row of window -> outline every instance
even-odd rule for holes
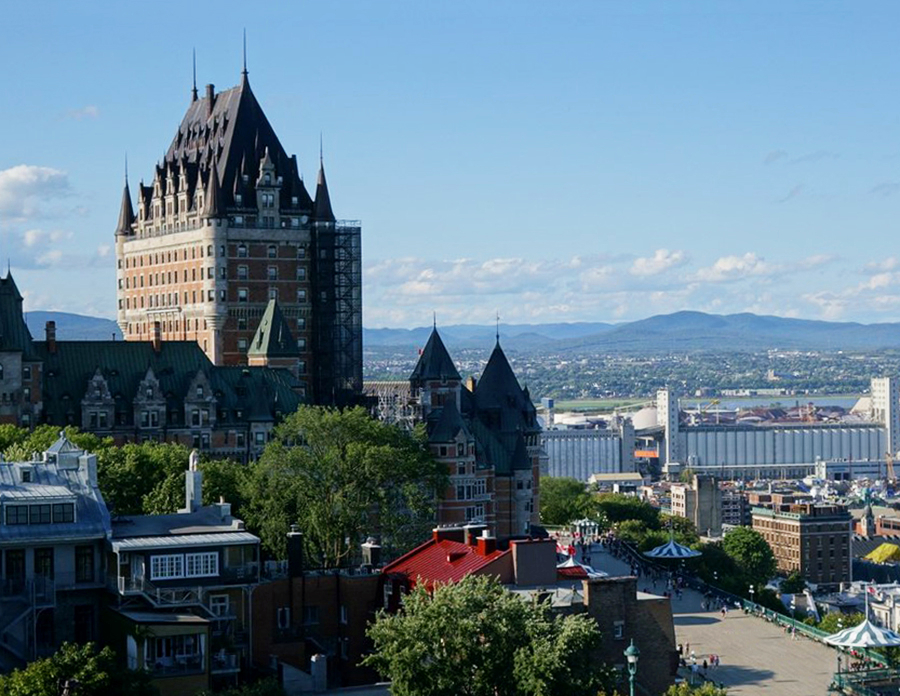
[[[128,309],[161,308],[170,307],[175,308],[180,307],[178,292],[173,293],[153,294],[145,296],[141,295],[132,302],[132,298],[118,299],[118,309]],[[183,292],[183,305],[198,304],[198,291],[194,290],[190,296],[191,302],[187,291]],[[237,300],[241,304],[249,301],[249,288],[239,288]],[[307,303],[307,292],[304,288],[296,291],[296,303]],[[279,300],[278,288],[268,288],[268,300]],[[206,301],[214,302],[216,298],[215,290],[209,288],[206,292]],[[223,289],[219,291],[219,302],[227,302],[227,291]],[[204,293],[201,289],[199,293],[199,302],[204,302]],[[321,299],[326,300],[327,296],[323,291]],[[301,322],[306,320],[300,319]]]
[[[187,249],[177,249],[166,252],[158,252],[124,259],[124,267],[129,268],[157,265],[161,263],[169,263],[189,260]],[[195,245],[190,248],[190,259],[204,258],[204,247]],[[242,243],[237,246],[236,255],[241,258],[247,258],[249,253],[248,245]],[[271,244],[266,247],[266,257],[271,258],[278,258],[278,245]],[[306,258],[306,248],[302,246],[297,246],[296,251],[296,258]],[[206,245],[206,257],[213,258],[215,254],[215,245]],[[219,245],[219,257],[226,257],[226,249],[224,245]],[[122,258],[118,262],[119,269],[123,267]],[[299,226],[299,219],[297,223],[292,226]],[[181,258],[178,257],[181,251]]]
[[[94,547],[90,545],[80,545],[75,547],[75,582],[92,582],[96,581],[95,574]],[[23,581],[26,577],[26,554],[24,549],[8,549],[5,554],[2,565],[4,572],[3,577],[8,581]],[[56,552],[53,547],[40,547],[33,550],[33,574],[51,579],[55,579],[55,558]],[[72,567],[70,561],[63,566]],[[66,550],[62,549],[60,554]]]
[[[475,479],[465,483],[456,484],[456,500],[471,500],[487,494],[487,483],[485,478]]]
[[[31,380],[32,376],[32,369],[30,365],[26,365],[22,367],[22,380]],[[4,368],[2,364],[0,364],[0,380],[4,379]]]
[[[5,524],[11,525],[71,523],[75,521],[75,503],[61,503],[49,504],[41,503],[28,505],[20,504],[15,505],[9,504],[4,505],[5,513]]]
[[[156,555],[150,557],[150,580],[164,580],[191,577],[213,577],[219,575],[219,552],[201,552],[197,553]]]

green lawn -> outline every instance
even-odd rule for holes
[[[560,400],[555,402],[555,409],[559,411],[576,411],[607,412],[623,408],[631,407],[637,404],[646,403],[651,399],[578,399],[574,400]]]

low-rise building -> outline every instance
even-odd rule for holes
[[[242,521],[232,517],[229,503],[202,506],[202,473],[197,469],[198,455],[193,451],[186,476],[185,507],[176,514],[123,516],[113,519],[106,566],[109,587],[114,595],[105,617],[105,640],[126,656],[128,668],[148,670],[162,694],[177,696],[235,681],[241,670],[249,665],[251,622],[250,599],[253,587],[259,583],[259,538],[245,530]]]
[[[104,573],[104,546],[111,529],[110,518],[98,485],[96,457],[81,450],[62,435],[38,460],[23,462],[0,462],[0,622],[0,665],[12,666],[53,652],[64,641],[85,642],[98,639],[99,615],[105,592]]]
[[[778,510],[757,507],[752,509],[752,528],[761,533],[772,549],[780,572],[787,574],[797,571],[807,582],[826,587],[834,587],[851,579],[851,555],[850,546],[852,531],[850,514],[845,506],[806,503],[781,506]]]

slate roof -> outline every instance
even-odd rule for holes
[[[22,305],[23,300],[10,271],[5,278],[0,278],[0,351],[22,352],[25,360],[34,360],[35,356],[32,338],[25,322]]]
[[[387,574],[397,573],[407,576],[411,586],[415,586],[421,579],[429,589],[436,583],[444,583],[455,582],[474,572],[484,570],[499,558],[511,552],[507,550],[496,550],[484,556],[479,554],[475,547],[451,540],[436,541],[432,539],[389,564],[382,569],[382,573]]]
[[[239,193],[247,200],[255,200],[254,188],[259,172],[259,165],[267,147],[281,182],[281,199],[283,207],[295,197],[299,200],[295,209],[312,212],[314,206],[301,178],[295,157],[286,153],[250,87],[246,73],[238,86],[210,95],[208,90],[204,96],[191,102],[156,174],[164,190],[169,169],[176,179],[183,171],[186,178],[190,199],[198,185],[208,186],[212,169],[217,169],[216,206],[222,209],[236,207],[235,195]]]
[[[410,377],[410,381],[420,382],[430,380],[462,380],[436,328],[432,332]]]
[[[126,178],[125,185],[123,190],[123,194],[118,222],[116,229],[116,234],[130,234],[132,230],[132,224],[134,223],[135,217],[128,183]]]
[[[297,342],[292,334],[276,300],[272,299],[268,304],[249,347],[248,356],[283,357],[299,357],[299,350]]]
[[[476,408],[479,412],[494,411],[494,418],[499,418],[498,426],[501,431],[508,432],[518,429],[527,430],[537,430],[536,413],[533,405],[520,385],[498,341],[474,390]]]
[[[177,412],[183,418],[184,402],[191,384],[200,370],[208,379],[217,401],[220,423],[273,420],[278,412],[289,414],[303,401],[294,389],[300,384],[287,370],[266,367],[214,366],[195,341],[164,341],[157,352],[149,342],[113,341],[57,341],[55,352],[50,352],[45,341],[34,342],[35,352],[43,362],[43,418],[45,422],[60,425],[81,422],[81,404],[91,379],[98,371],[106,381],[111,395],[116,402],[116,412],[125,414],[126,424],[134,424],[134,399],[141,383],[151,368],[166,402],[168,413]]]
[[[0,508],[9,503],[38,503],[44,500],[49,503],[75,499],[75,522],[64,523],[14,525],[0,524],[0,545],[9,544],[48,542],[65,539],[86,540],[107,538],[111,531],[111,523],[108,511],[99,488],[91,484],[85,469],[74,466],[63,466],[53,461],[31,462],[0,462]],[[22,483],[20,471],[24,466],[31,470],[31,483]]]
[[[317,183],[314,208],[314,214],[315,218],[322,221],[331,222],[335,222],[335,217],[333,213],[324,170],[324,165],[320,160],[320,165],[317,177]]]
[[[449,401],[440,409],[433,412],[436,417],[431,427],[429,427],[429,440],[432,442],[443,443],[455,441],[458,435],[461,431],[466,439],[471,438],[471,434],[462,417],[454,401]]]

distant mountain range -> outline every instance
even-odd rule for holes
[[[565,323],[534,325],[500,325],[501,339],[506,347],[518,351],[603,352],[650,353],[678,351],[739,351],[776,349],[799,350],[867,350],[900,347],[900,323],[863,324],[848,322],[830,322],[755,315],[750,313],[719,315],[690,311],[683,311],[620,324],[592,323]],[[423,346],[430,332],[430,326],[413,329],[365,329],[364,344],[368,347],[395,347]],[[491,326],[452,325],[439,328],[447,346],[458,349],[484,348],[493,344],[496,328]]]
[[[116,340],[121,340],[122,336],[116,322],[112,320],[63,312],[49,311],[31,311],[25,313],[25,320],[34,340],[44,340],[46,321],[56,321],[57,340],[110,340],[114,335]]]
[[[710,350],[714,351],[782,349],[795,350],[867,350],[900,347],[900,323],[863,324],[848,322],[829,322],[756,315],[749,313],[718,315],[689,311],[683,311],[620,324],[592,322],[537,324],[501,324],[499,330],[504,346],[515,351],[604,352],[647,353]],[[34,339],[43,340],[45,322],[55,320],[58,340],[109,340],[114,334],[118,341],[123,337],[113,320],[61,312],[35,311],[26,313],[26,321]],[[419,327],[411,329],[364,328],[364,345],[368,348],[418,348],[424,346],[432,327]],[[493,345],[497,327],[467,324],[439,326],[442,337],[451,349],[486,349]]]

